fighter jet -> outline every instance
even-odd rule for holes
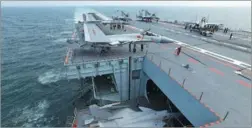
[[[100,48],[101,52],[101,54],[111,49],[109,48],[115,47],[119,47],[123,45],[130,44],[128,43],[135,44],[144,44],[148,43],[153,42],[159,43],[161,40],[161,36],[152,34],[149,30],[146,30],[139,33],[127,34],[109,35],[105,35],[101,29],[94,23],[84,23],[84,33],[85,37],[84,42],[79,46],[81,47],[85,47]],[[135,49],[134,47],[133,51]]]
[[[145,10],[140,10],[138,15],[136,15],[136,18],[142,21],[149,22],[156,21],[157,23],[159,19],[154,12],[152,15],[149,11]]]
[[[217,32],[220,26],[220,28],[224,26],[223,25],[214,23],[208,23],[208,18],[207,20],[204,16],[201,20],[196,23],[186,23],[185,25],[185,29],[187,29],[189,27],[190,32],[195,31],[195,32],[199,32],[201,35],[206,36],[211,36],[213,35],[216,30]]]
[[[128,44],[134,44],[133,53],[136,49],[135,48],[135,44],[142,44],[142,45],[153,42],[157,43],[161,43],[162,36],[151,33],[149,30],[145,30],[139,33],[126,34],[110,35],[105,35],[103,31],[96,25],[105,23],[109,24],[113,24],[113,22],[100,20],[95,19],[93,16],[88,15],[88,18],[84,19],[84,21],[83,22],[79,22],[79,27],[82,29],[77,28],[77,34],[79,37],[79,41],[73,40],[68,40],[68,43],[74,43],[72,42],[78,43],[80,47],[85,48],[89,48],[100,49],[101,55],[106,52],[110,50],[111,48],[118,47]]]
[[[125,13],[124,11],[117,10],[116,13],[116,15],[112,17],[113,20],[117,20],[126,21],[127,22],[132,20],[133,19],[129,18],[129,13]],[[118,14],[119,13],[121,14]]]
[[[132,110],[130,106],[122,106],[119,104],[115,103],[113,104],[100,107],[94,104],[94,105],[89,106],[89,110],[86,110],[87,112],[83,114],[83,113],[76,114],[76,120],[74,121],[79,122],[75,125],[78,127],[162,127],[166,124],[165,120],[170,118],[174,118],[179,116],[181,114],[177,113],[168,113],[167,110],[160,111],[156,111],[149,108],[139,106],[139,111]]]
[[[130,24],[127,22],[122,20],[114,19],[110,20],[106,20],[102,19],[95,15],[97,14],[93,13],[86,13],[88,14],[83,14],[83,22],[88,23],[101,23],[105,25],[108,24]]]

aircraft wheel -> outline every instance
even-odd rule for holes
[[[104,55],[105,51],[103,48],[100,53],[101,56]]]
[[[133,51],[134,54],[136,52],[136,48],[134,48]]]

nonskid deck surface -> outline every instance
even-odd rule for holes
[[[173,39],[183,42],[187,44],[191,45],[208,50],[209,51],[222,55],[238,60],[246,63],[251,64],[251,55],[248,53],[247,53],[229,48],[224,46],[217,45],[212,43],[210,43],[204,40],[206,37],[199,35],[197,37],[193,37],[189,35],[191,34],[189,31],[189,34],[181,32],[182,33],[177,33],[174,31],[169,31],[166,29],[170,29],[177,28],[171,25],[169,26],[163,24],[155,23],[150,23],[151,27],[151,32],[153,32],[167,37]],[[135,23],[131,25],[141,29],[145,29],[148,24],[143,22],[133,22]],[[186,34],[188,35],[185,35]]]
[[[193,51],[183,48],[182,50],[185,54],[183,53],[179,56],[174,56],[174,49],[179,46],[172,44],[150,44],[148,52],[148,58],[158,65],[161,64],[161,69],[167,72],[172,68],[171,72],[171,76],[181,84],[186,77],[186,80],[184,85],[185,89],[186,89],[198,98],[199,98],[203,91],[201,102],[209,106],[210,110],[215,112],[222,118],[225,116],[226,112],[230,112],[226,120],[220,124],[214,126],[251,126],[251,81],[240,76],[234,73],[235,70],[239,69],[239,67],[230,64]],[[112,52],[108,53],[104,56],[99,56],[99,52],[89,51],[84,51],[77,48],[72,62],[77,63],[87,61],[106,59],[113,58],[123,57],[127,57],[131,55],[140,55],[144,56],[145,52],[141,52],[138,47],[137,53],[134,54],[128,51],[128,46],[124,46],[124,47],[112,49]],[[153,27],[151,31],[156,33],[173,38],[174,36],[178,40],[184,40],[189,44],[203,44],[198,46],[204,46],[203,43],[206,43],[196,39],[183,35],[178,36],[178,33],[168,32],[161,28],[163,27]],[[225,48],[221,48],[218,52],[227,56],[232,55],[233,53],[235,60],[236,58],[240,59],[242,55],[247,63],[250,59],[246,58],[247,54],[241,53],[237,51]],[[144,29],[149,25],[145,23],[134,23],[134,26]],[[213,44],[207,44],[206,50],[215,51],[217,46]],[[189,64],[193,71],[188,71],[181,66],[184,64]],[[103,28],[108,34],[110,31],[109,24],[107,27]],[[140,32],[137,30],[133,29],[131,30],[135,32]],[[118,34],[114,30],[113,34]]]
[[[184,86],[188,91],[198,99],[203,91],[201,102],[209,106],[210,110],[216,113],[221,117],[219,118],[224,118],[225,114],[229,111],[229,114],[226,120],[217,126],[251,126],[252,122],[251,121],[251,81],[240,76],[234,73],[235,69],[236,70],[240,68],[221,61],[188,49],[182,48],[182,53],[178,56],[173,55],[174,49],[179,46],[175,44],[151,44],[148,50],[147,56],[151,60],[163,70],[168,73],[171,67],[171,77],[175,79],[179,83],[182,85],[184,79],[185,79]],[[190,69],[188,70],[183,67],[183,65],[189,64]]]
[[[224,34],[221,30],[217,32],[214,33],[212,37],[209,37],[203,36],[196,32],[190,32],[187,28],[186,31],[183,27],[183,26],[178,27],[173,25],[174,24],[164,23],[152,23],[153,26],[162,27],[167,31],[170,32],[177,34],[178,34],[192,38],[196,38],[197,39],[210,41],[215,42],[223,42],[239,46],[246,47],[250,48],[251,46],[251,38],[248,38],[240,37],[240,35],[236,35],[234,33],[232,39],[229,39],[231,33]]]
[[[218,41],[222,41],[230,43],[235,43],[239,45],[240,44],[244,44],[251,45],[251,35],[247,33],[243,32],[229,32],[225,34],[224,32],[223,34],[223,30],[218,30],[220,31],[215,32],[213,36],[211,37],[207,37],[205,38],[214,39]],[[183,25],[176,25],[171,23],[167,23],[161,22],[157,24],[158,26],[158,24],[166,26],[168,29],[168,31],[172,31],[176,33],[180,33],[180,32],[184,33],[184,32],[189,34],[190,35],[196,35],[200,36],[200,34],[196,32],[191,32],[187,29],[185,30]],[[233,33],[233,36],[231,40],[229,40],[230,34]]]
[[[119,47],[111,48],[111,50],[107,52],[102,55],[100,55],[100,51],[98,48],[97,50],[93,49],[85,49],[79,48],[76,46],[72,45],[68,47],[71,47],[72,53],[69,61],[69,64],[77,64],[86,63],[94,61],[98,61],[114,59],[122,59],[130,57],[128,56],[137,57],[144,56],[146,52],[146,50],[145,48],[142,52],[137,44],[137,49],[135,53],[131,52],[129,52],[129,46],[127,45],[123,45],[125,46]],[[133,44],[131,47],[133,48]]]

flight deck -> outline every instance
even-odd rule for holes
[[[173,40],[161,43],[148,43],[142,51],[137,44],[137,51],[133,52],[130,45],[125,45],[121,47],[111,48],[111,51],[102,56],[98,52],[93,49],[84,50],[79,48],[76,44],[70,44],[65,61],[65,65],[71,73],[67,71],[66,76],[71,76],[67,78],[78,78],[92,77],[93,81],[99,76],[108,74],[112,74],[117,92],[115,96],[95,94],[98,87],[103,85],[98,82],[93,82],[93,87],[94,95],[101,99],[119,101],[126,101],[141,96],[145,96],[148,81],[153,81],[159,88],[193,126],[200,127],[216,126],[223,127],[235,126],[240,127],[247,127],[251,126],[251,81],[249,77],[242,77],[234,72],[242,67],[201,53],[196,50],[192,50],[186,47],[182,47],[182,51],[178,56],[174,54],[175,50],[179,45],[175,44]],[[250,59],[247,53],[230,49],[226,47],[220,47],[213,44],[200,40],[205,37],[198,38],[181,35],[184,32],[176,33],[166,30],[170,28],[165,24],[151,23],[135,22],[131,25],[125,25],[125,29],[111,30],[109,25],[99,25],[98,27],[107,35],[135,33],[140,33],[139,29],[134,28],[148,29],[151,24],[151,31],[164,36],[185,42],[191,45],[206,46],[205,49],[224,55],[249,63]],[[73,72],[78,72],[75,76]],[[98,83],[102,85],[94,85]]]
[[[205,49],[216,53],[222,55],[244,62],[251,65],[251,51],[250,53],[234,49],[221,45],[217,45],[212,41],[210,42],[208,38],[211,38],[209,37],[207,38],[196,33],[192,33],[188,31],[184,32],[185,30],[182,28],[175,27],[174,25],[169,25],[157,23],[149,23],[149,24],[142,22],[135,22],[131,25],[141,29],[145,29],[150,27],[152,32],[180,41],[190,45]],[[182,31],[177,31],[174,29],[179,29]],[[239,42],[240,41],[236,42],[239,43]],[[250,42],[249,42],[250,44],[252,43]]]
[[[177,46],[174,44],[163,44],[161,45],[153,44],[148,51],[147,55],[149,59],[157,65],[162,70],[168,74],[170,71],[170,76],[180,84],[183,88],[187,90],[197,99],[201,99],[200,101],[213,111],[219,116],[223,119],[226,113],[229,112],[229,114],[226,120],[216,126],[251,126],[251,87],[250,80],[244,78],[234,73],[235,70],[240,69],[237,66],[223,62],[219,60],[210,57],[191,50],[186,49],[186,48],[182,50],[184,54],[177,56],[174,55],[174,50]],[[182,68],[182,66],[188,64],[189,64],[190,69]],[[244,117],[242,118],[236,118],[238,117]]]

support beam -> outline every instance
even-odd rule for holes
[[[129,71],[128,69],[129,75],[129,81],[128,79],[129,84],[128,93],[128,98],[130,101],[131,98],[131,94],[130,96],[131,90],[131,86],[132,76],[131,63],[132,65],[131,61],[132,63],[132,58],[130,55],[129,60]]]
[[[131,52],[131,43],[129,43],[129,52]]]
[[[144,47],[142,43],[141,46],[141,51],[143,51]]]
[[[137,52],[136,51],[136,44],[134,42],[133,49],[133,53]]]

